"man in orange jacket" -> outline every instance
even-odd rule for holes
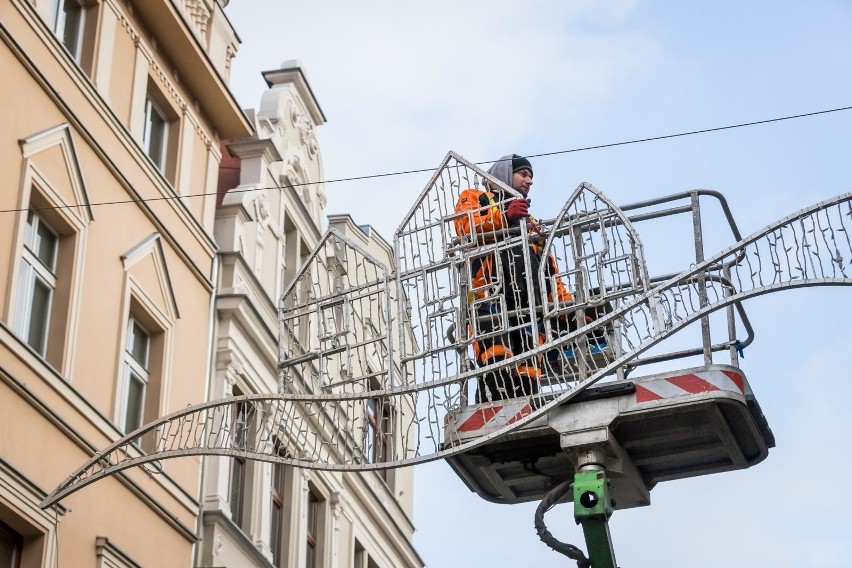
[[[514,315],[508,318],[509,326],[515,328],[504,334],[493,334],[501,329],[501,308],[498,296],[492,301],[477,302],[471,317],[476,319],[476,334],[483,337],[473,344],[477,365],[483,367],[531,350],[543,341],[540,330],[522,325],[530,319],[522,315],[530,312],[530,296],[538,303],[541,296],[538,272],[545,261],[545,282],[548,301],[570,302],[572,298],[561,279],[552,277],[558,271],[554,257],[542,250],[541,244],[530,244],[529,265],[523,261],[524,253],[516,245],[502,249],[497,253],[486,253],[471,260],[473,298],[484,300],[491,294],[502,294],[506,311]],[[518,226],[522,218],[527,218],[530,228],[535,230],[535,220],[530,216],[528,195],[533,183],[533,169],[527,158],[515,154],[502,157],[487,172],[524,196],[517,199],[505,194],[501,188],[489,182],[486,190],[466,189],[460,193],[455,212],[462,214],[454,220],[458,236],[473,235],[481,243],[499,241],[508,238],[510,229]],[[476,403],[538,394],[541,356],[534,356],[517,363],[510,369],[485,372],[478,380]],[[526,274],[531,276],[533,290],[528,290]]]

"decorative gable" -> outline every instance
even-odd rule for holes
[[[73,218],[79,226],[85,226],[94,218],[90,204],[88,194],[71,133],[71,127],[66,123],[30,136],[19,141],[24,161],[24,168],[48,195],[54,205],[63,208],[67,214]]]
[[[173,321],[180,318],[179,312],[172,284],[162,245],[162,239],[160,233],[153,233],[123,254],[121,258],[126,272],[136,285],[146,296],[149,303],[160,311],[163,318],[167,321]]]

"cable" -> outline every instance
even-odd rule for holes
[[[850,110],[852,106],[841,107],[762,120],[723,126],[630,140],[527,155],[528,158],[548,157],[557,155],[636,144],[734,129],[809,117]],[[85,205],[72,205],[2,209],[0,213],[11,213],[32,210],[36,211],[56,209],[64,209],[161,201],[217,195],[217,191],[191,194],[139,199],[131,199],[92,203]],[[397,171],[333,179],[322,182],[308,182],[292,184],[292,188],[322,183],[330,184],[381,178],[386,177],[419,173],[432,172],[436,169],[432,167]],[[260,191],[271,189],[279,189],[280,186],[229,189],[227,193],[236,193]],[[478,165],[490,164],[497,160],[474,162]]]
[[[544,519],[544,514],[548,511],[571,491],[572,479],[558,485],[548,492],[537,507],[534,517],[534,525],[539,538],[549,547],[555,551],[560,553],[577,562],[578,568],[591,568],[591,562],[578,547],[570,544],[561,542],[553,536],[547,528]]]
[[[679,133],[638,139],[614,143],[583,147],[579,148],[528,155],[527,157],[546,157],[557,155],[596,149],[600,149],[667,139],[720,131],[784,121],[798,118],[802,118],[843,111],[852,109],[852,106],[846,106],[837,108],[775,118],[710,128]]]

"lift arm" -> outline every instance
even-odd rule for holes
[[[589,557],[592,568],[617,568],[613,547],[608,525],[608,520],[613,511],[614,503],[610,494],[610,485],[604,468],[579,471],[574,476],[572,487],[574,499],[574,513],[575,521],[582,526]]]

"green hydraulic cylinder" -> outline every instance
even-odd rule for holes
[[[608,520],[612,513],[614,503],[610,494],[610,484],[607,479],[605,470],[601,469],[579,471],[575,474],[572,486],[574,501],[574,513],[575,521],[582,526],[588,552],[588,557],[591,562],[592,568],[617,568],[613,547],[608,525]]]

